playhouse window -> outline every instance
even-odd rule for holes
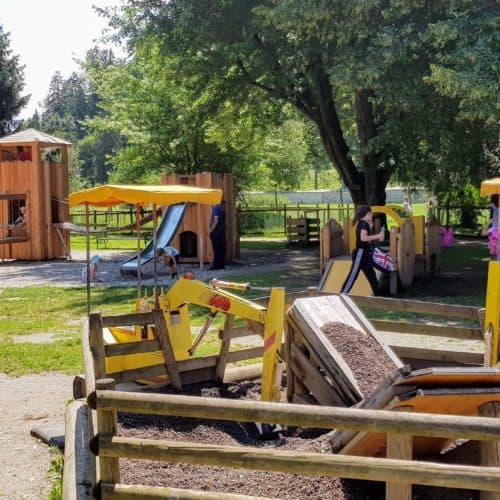
[[[20,237],[24,238],[28,237],[28,233],[27,226],[28,222],[27,215],[27,199],[25,195],[15,194],[2,194],[0,198],[3,213],[5,218],[2,222],[2,229],[0,232],[0,239],[8,237]]]
[[[14,198],[9,200],[8,207],[8,225],[26,225],[26,198]],[[21,208],[24,208],[24,215],[22,212]],[[22,222],[24,219],[24,223]]]
[[[0,161],[32,161],[32,150],[31,146],[13,146],[9,147],[7,146],[3,146],[0,152]]]
[[[59,163],[62,162],[62,158],[61,151],[59,147],[50,147],[48,148],[42,148],[41,151],[41,158],[42,162],[55,162]]]

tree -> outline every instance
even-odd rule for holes
[[[215,85],[217,91],[194,75],[182,78],[178,77],[172,57],[163,55],[153,39],[139,46],[128,62],[92,72],[92,81],[101,99],[102,114],[87,122],[91,130],[100,133],[112,132],[121,136],[125,146],[110,160],[114,168],[112,175],[113,180],[119,182],[154,182],[163,173],[191,174],[205,170],[217,172],[232,172],[237,178],[238,188],[254,180],[252,173],[258,162],[258,153],[254,148],[256,135],[262,139],[264,130],[280,110],[264,102],[257,90],[240,102],[228,102],[224,93]]]
[[[89,134],[87,128],[86,121],[97,116],[102,112],[99,107],[99,98],[89,78],[89,74],[94,71],[103,71],[107,66],[114,65],[117,61],[111,50],[94,47],[88,51],[84,60],[79,62],[82,71],[72,73],[66,80],[57,70],[51,79],[49,91],[44,101],[42,116],[36,110],[34,115],[23,124],[25,128],[30,127],[38,128],[50,134],[65,138],[73,143],[73,152],[70,159],[70,171],[74,178],[75,185],[81,186],[86,184],[103,183],[107,181],[110,167],[107,163],[107,158],[117,149],[121,148],[121,140],[117,134],[105,131]]]
[[[165,52],[178,60],[177,73],[189,76],[198,76],[212,86],[216,83],[234,96],[246,95],[253,89],[261,89],[271,98],[290,103],[316,125],[326,153],[356,202],[385,203],[385,186],[398,168],[398,161],[410,156],[404,148],[417,149],[421,139],[412,128],[398,127],[401,122],[414,123],[422,113],[435,113],[426,104],[424,97],[433,91],[424,80],[431,75],[431,64],[438,62],[446,55],[447,47],[433,45],[428,38],[437,24],[450,22],[457,17],[476,19],[480,25],[490,16],[498,16],[498,3],[493,1],[448,0],[441,2],[429,0],[414,1],[374,0],[359,2],[344,0],[287,0],[275,1],[253,0],[213,0],[207,13],[205,0],[127,1],[123,8],[108,12],[111,23],[133,47],[153,38],[162,41]],[[464,98],[456,92],[455,99]]]
[[[13,55],[10,47],[10,39],[8,33],[4,32],[3,28],[0,24],[0,137],[13,131],[16,126],[15,117],[28,102],[30,96],[22,96],[21,93],[24,87],[24,67],[20,65],[19,56]]]

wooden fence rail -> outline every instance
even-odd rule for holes
[[[88,397],[88,405],[98,412],[98,433],[90,448],[99,455],[102,481],[108,483],[107,490],[112,487],[114,496],[106,496],[102,498],[129,498],[120,492],[119,473],[115,468],[119,458],[123,457],[195,464],[265,470],[312,475],[383,481],[388,483],[387,498],[395,498],[394,491],[402,492],[401,485],[417,484],[500,492],[500,468],[441,464],[407,460],[396,452],[391,456],[390,446],[387,458],[372,458],[256,449],[251,447],[232,447],[121,437],[115,435],[113,421],[118,411],[232,421],[278,423],[285,425],[331,429],[345,429],[387,433],[388,441],[397,440],[402,436],[446,437],[452,439],[466,439],[490,442],[500,440],[500,422],[495,418],[462,417],[333,407],[316,407],[314,412],[304,405],[227,400],[173,395],[127,393],[113,390],[113,379],[96,380],[96,391]],[[408,442],[411,458],[411,438]]]

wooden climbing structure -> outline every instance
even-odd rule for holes
[[[396,263],[395,270],[390,273],[390,293],[395,294],[399,285],[405,289],[409,288],[416,274],[430,275],[439,273],[440,242],[439,225],[436,220],[426,223],[423,216],[412,216],[397,205],[373,206],[375,232],[380,230],[380,216],[382,215],[393,220],[397,224],[390,229],[386,251]],[[345,218],[342,227],[336,220],[331,220],[321,229],[320,238],[320,269],[323,276],[320,285],[320,289],[325,292],[338,293],[349,271],[351,263],[351,253],[355,245],[355,228],[352,224],[352,219]],[[364,275],[360,276],[350,293],[357,295],[371,295],[371,289]]]
[[[70,143],[66,141],[33,129],[28,129],[0,139],[0,259],[44,260],[64,256],[69,253],[69,231],[59,231],[56,225],[69,221],[67,150]]]
[[[181,175],[171,174],[162,176],[160,184],[175,185],[187,185],[205,188],[221,189],[224,194],[225,208],[225,223],[226,261],[239,257],[240,253],[239,238],[239,222],[235,205],[234,179],[232,174],[224,173],[202,172],[192,175]],[[181,254],[181,262],[199,262],[200,258],[209,263],[213,260],[213,254],[209,232],[209,224],[211,212],[211,206],[189,205],[177,232],[171,244],[179,249]]]

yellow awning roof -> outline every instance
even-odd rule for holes
[[[489,196],[497,194],[500,194],[500,178],[497,177],[492,179],[486,180],[481,183],[481,187],[480,192],[481,196]]]
[[[186,185],[111,185],[108,184],[70,194],[69,199],[70,206],[74,206],[88,203],[90,205],[98,207],[108,207],[119,204],[139,204],[144,205],[148,204],[169,205],[186,202],[190,202],[204,204],[217,204],[221,202],[222,196],[222,191],[218,189],[202,188]]]

